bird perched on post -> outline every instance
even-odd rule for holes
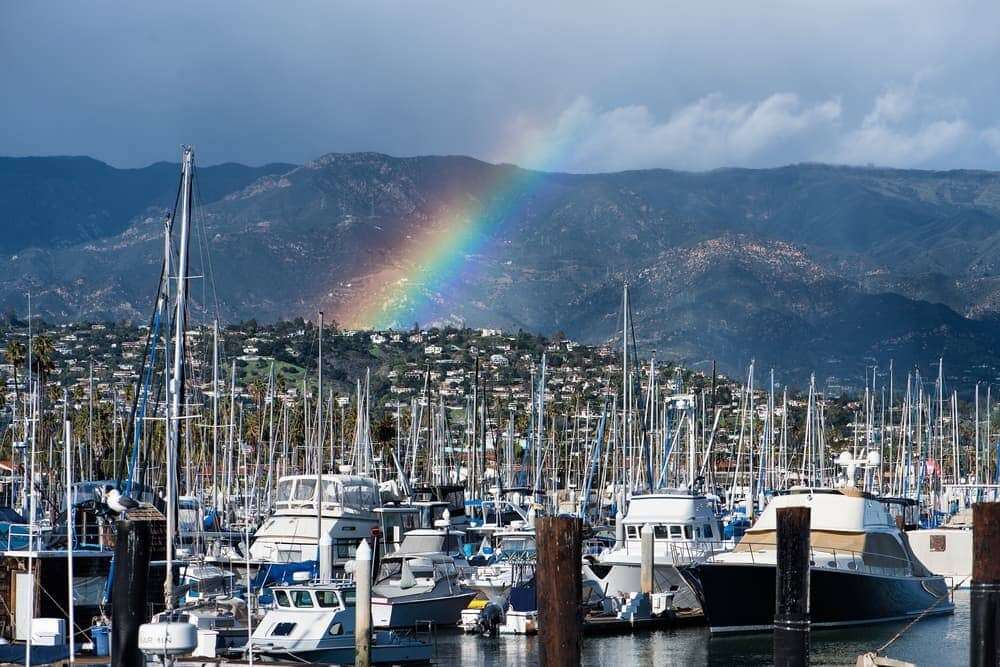
[[[113,486],[109,485],[105,485],[101,497],[102,501],[109,511],[117,514],[121,514],[125,513],[129,510],[139,507],[141,505],[135,500],[122,494]]]

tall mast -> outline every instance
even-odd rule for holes
[[[183,150],[182,167],[180,238],[176,299],[173,363],[170,386],[171,403],[170,408],[171,418],[168,428],[166,501],[167,517],[166,574],[164,585],[165,606],[169,610],[173,608],[173,583],[172,568],[175,525],[176,464],[181,414],[184,398],[184,371],[183,366],[185,350],[186,308],[188,268],[188,257],[193,159],[193,148],[186,145]]]
[[[631,403],[629,389],[628,346],[629,314],[629,286],[626,280],[623,290],[623,345],[622,380],[623,414],[623,439],[622,443],[624,455],[623,462],[628,467],[625,479],[627,485],[631,486],[631,476],[633,461],[633,453],[631,449],[630,426],[631,422],[630,417]]]
[[[212,402],[213,416],[212,442],[213,446],[213,463],[212,470],[213,478],[212,482],[213,506],[217,523],[219,520],[219,509],[220,501],[218,467],[218,430],[219,426],[218,397],[219,387],[218,364],[218,319],[215,319],[213,325],[213,375],[212,386],[213,398]]]
[[[322,546],[322,536],[323,532],[322,525],[322,472],[323,460],[322,453],[323,447],[322,428],[323,424],[322,411],[323,403],[322,364],[324,313],[320,310],[319,315],[318,342],[318,380],[317,421],[315,438],[316,442],[316,481],[315,498],[317,529],[317,562],[321,561],[320,550]]]

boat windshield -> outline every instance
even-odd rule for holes
[[[445,536],[438,534],[429,535],[423,534],[414,534],[410,533],[405,535],[398,549],[398,553],[424,553],[441,552]]]
[[[295,487],[294,499],[298,501],[304,501],[313,500],[315,491],[315,480],[307,479],[299,479]]]
[[[341,491],[340,484],[334,481],[324,480],[322,488],[323,492],[323,503],[341,503]]]
[[[381,582],[402,580],[403,574],[402,564],[404,562],[399,560],[394,560],[383,563],[380,568],[377,580]],[[407,565],[410,572],[414,578],[434,578],[434,568],[433,564],[425,559],[413,559],[407,561]]]
[[[378,506],[379,502],[377,488],[369,485],[353,484],[345,484],[342,488],[342,502],[345,507],[352,508],[358,510],[371,510]]]
[[[312,596],[310,592],[306,590],[300,590],[296,591],[292,591],[291,596],[294,606],[301,608],[310,608],[314,607]]]
[[[278,483],[276,499],[279,502],[289,500],[291,496],[292,484],[293,484],[292,480],[284,480]]]
[[[532,552],[536,550],[536,546],[534,536],[505,536],[501,538],[500,548],[504,553],[523,552]]]

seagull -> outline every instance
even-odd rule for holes
[[[135,500],[127,496],[123,495],[114,487],[110,485],[105,485],[102,499],[107,507],[113,512],[120,514],[127,512],[129,510],[139,507],[139,503]]]

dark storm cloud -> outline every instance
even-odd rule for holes
[[[0,154],[88,154],[123,167],[176,158],[180,142],[196,144],[202,164],[233,160],[255,164],[278,160],[300,162],[328,151],[378,150],[394,154],[459,153],[544,167],[585,171],[653,166],[700,169],[726,165],[770,165],[805,160],[929,167],[997,167],[1000,162],[1000,84],[993,73],[1000,45],[995,36],[1000,5],[899,2],[775,3],[691,3],[688,8],[659,3],[502,3],[310,3],[4,3],[0,7],[0,78],[6,98],[0,108]]]

